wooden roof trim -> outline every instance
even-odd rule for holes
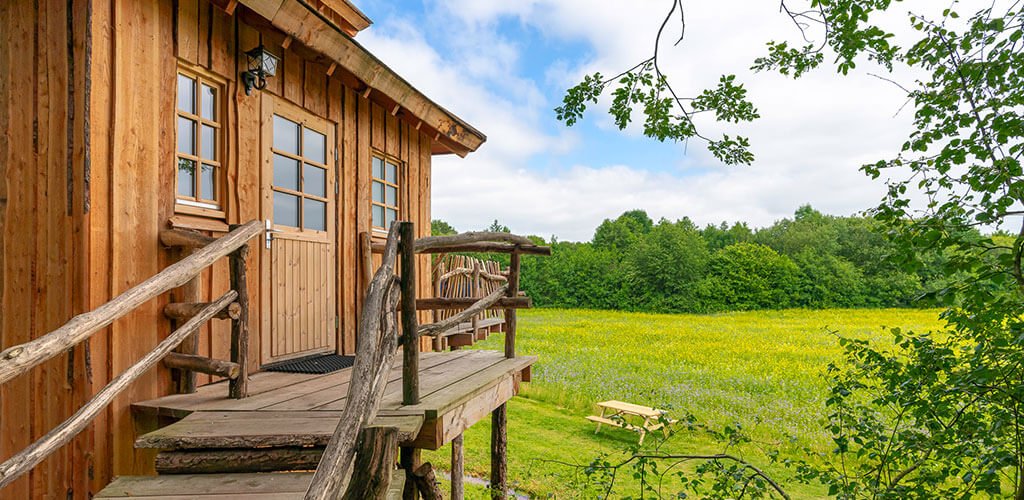
[[[304,0],[239,0],[242,4],[269,21],[275,27],[310,49],[327,57],[372,89],[386,96],[400,106],[404,112],[423,121],[425,125],[439,132],[438,142],[451,152],[463,156],[478,149],[486,139],[485,135],[455,115],[431,100],[336,26],[329,22],[314,8]]]
[[[372,24],[372,20],[368,17],[352,3],[348,0],[319,0],[325,5],[339,15],[357,32],[367,28]]]

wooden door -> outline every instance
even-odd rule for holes
[[[264,100],[264,147],[263,204],[268,230],[264,248],[265,294],[262,336],[262,362],[276,361],[319,352],[332,352],[336,350],[337,304],[335,297],[335,257],[336,253],[335,186],[336,155],[334,145],[335,125],[285,102],[267,96]]]

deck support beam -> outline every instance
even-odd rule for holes
[[[348,489],[343,496],[343,500],[356,500],[385,498],[392,479],[394,468],[395,451],[398,443],[398,429],[391,427],[367,427],[362,430],[356,455],[356,459]]]
[[[507,406],[504,402],[492,412],[491,443],[491,498],[495,500],[507,500]]]
[[[464,461],[463,434],[460,434],[451,441],[451,500],[463,500],[464,496]]]
[[[421,453],[419,448],[403,446],[400,450],[399,462],[400,466],[405,472],[407,479],[412,479],[415,472],[421,464]],[[407,480],[403,492],[403,500],[417,500],[419,494],[414,480]]]

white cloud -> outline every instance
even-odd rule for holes
[[[634,2],[579,0],[522,0],[514,2],[451,0],[431,5],[428,19],[376,19],[376,25],[358,36],[361,42],[432,98],[487,133],[489,142],[465,160],[449,156],[434,158],[434,215],[463,230],[478,229],[497,219],[517,232],[579,240],[589,239],[599,221],[633,208],[645,208],[654,219],[689,217],[700,224],[740,220],[759,227],[789,215],[804,202],[829,213],[848,214],[876,205],[885,187],[858,172],[861,164],[894,155],[909,130],[910,110],[894,118],[905,97],[895,86],[872,77],[862,68],[846,79],[824,70],[796,81],[771,74],[753,75],[747,70],[754,58],[764,53],[764,42],[794,33],[789,19],[777,12],[777,3],[752,0],[724,0],[716,2],[686,2],[687,29],[685,42],[677,49],[666,43],[663,70],[670,74],[675,87],[694,91],[714,85],[721,73],[737,73],[763,116],[756,123],[726,128],[712,122],[700,124],[706,133],[740,133],[750,138],[759,161],[752,167],[720,167],[698,142],[680,146],[678,169],[653,173],[638,165],[580,165],[570,154],[588,147],[588,135],[561,127],[550,133],[551,107],[560,96],[546,96],[542,88],[571,86],[585,72],[613,73],[649,55],[654,33],[670,5],[665,1]],[[593,51],[579,60],[562,61],[536,72],[546,80],[535,81],[523,76],[521,41],[506,39],[497,26],[502,18],[529,25],[549,41],[584,41]],[[445,47],[431,47],[424,37],[425,30],[442,30]],[[530,162],[548,165],[552,158],[568,158],[559,168],[531,168]],[[592,113],[589,118],[607,124],[608,120]]]

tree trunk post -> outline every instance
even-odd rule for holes
[[[356,455],[356,459],[353,469],[353,476],[349,483],[349,487],[342,498],[346,500],[385,499],[394,472],[395,452],[398,442],[398,433],[396,428],[390,427],[367,427],[362,430]]]
[[[507,465],[506,461],[507,449],[507,435],[506,431],[507,421],[507,404],[502,404],[492,412],[491,443],[491,497],[495,500],[507,500]]]
[[[202,272],[193,278],[180,288],[180,302],[199,302],[201,298],[201,286]],[[178,371],[178,392],[182,394],[190,394],[196,392],[197,382],[197,373],[191,370],[182,369]],[[176,352],[188,355],[194,355],[198,354],[199,338],[198,330],[190,336],[177,347]],[[180,259],[184,259],[193,253],[193,247],[180,247]],[[176,327],[180,327],[188,318],[174,321]]]
[[[451,500],[463,500],[464,496],[464,486],[463,482],[464,476],[464,460],[463,435],[460,434],[451,441]]]
[[[506,358],[512,358],[516,357],[515,344],[517,317],[516,309],[505,309],[505,313],[506,330],[504,348]],[[507,296],[511,298],[517,297],[519,292],[519,283],[520,263],[521,257],[517,246],[511,255],[509,270]]]
[[[416,267],[415,240],[414,225],[410,222],[398,222],[400,237],[399,250],[401,258],[401,277],[400,281],[402,310],[401,311],[403,362],[403,405],[413,405],[419,403],[419,381],[418,377],[419,353],[419,340],[416,305],[416,282],[415,275]]]
[[[249,244],[247,243],[229,256],[230,266],[230,285],[238,294],[237,302],[240,307],[237,319],[232,319],[231,338],[231,361],[239,366],[239,376],[229,382],[229,397],[236,399],[246,398],[248,394],[248,361],[249,339],[249,296],[247,288],[246,269],[246,262],[249,251]]]
[[[401,469],[405,471],[407,480],[406,480],[403,493],[403,500],[417,500],[419,496],[416,484],[414,478],[414,473],[420,465],[420,450],[412,447],[401,447],[399,461]]]

